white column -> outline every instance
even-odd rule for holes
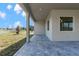
[[[27,14],[26,25],[26,37],[27,35],[26,39],[27,37],[26,42],[30,43],[28,42],[30,42],[30,13]]]

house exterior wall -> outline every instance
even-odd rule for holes
[[[34,34],[37,35],[45,35],[45,21],[43,20],[39,21],[34,22]]]
[[[46,21],[45,22],[45,33],[47,37],[51,40],[52,40],[53,33],[52,35],[51,31],[52,33],[52,20],[50,19],[53,19],[49,16],[51,16],[50,13],[47,17]],[[49,26],[50,26],[48,31],[47,29],[47,21],[49,21]]]
[[[45,27],[46,35],[50,40],[55,41],[79,41],[79,10],[52,10],[48,16],[45,23]],[[60,31],[60,17],[73,17],[73,31]],[[47,23],[46,25],[47,20],[51,21],[48,23],[50,23],[49,28],[50,26],[50,30],[48,32],[46,28],[47,27]]]

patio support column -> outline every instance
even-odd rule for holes
[[[30,41],[30,29],[29,31],[30,27],[30,13],[28,11],[26,22],[26,27],[27,25],[26,30],[26,35],[27,37],[26,42],[29,43]]]

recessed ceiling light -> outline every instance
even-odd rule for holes
[[[38,9],[41,11],[42,11],[42,8]]]

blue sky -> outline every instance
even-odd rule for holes
[[[14,27],[17,27],[15,26],[19,25],[23,27],[26,27],[26,22],[25,13],[19,5],[14,3],[10,4],[11,3],[7,4],[9,3],[0,3],[0,28]],[[31,19],[30,24],[31,25],[33,25],[33,21]]]

